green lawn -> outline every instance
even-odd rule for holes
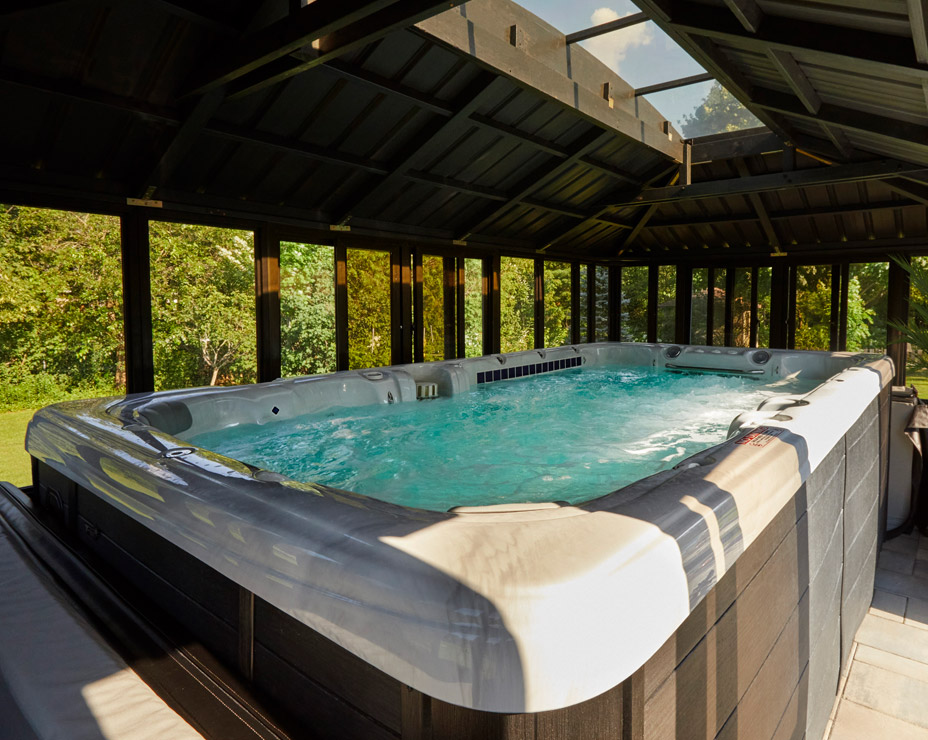
[[[910,386],[914,385],[917,389],[920,398],[928,398],[928,371],[922,370],[907,370],[906,375],[906,385]]]
[[[31,466],[29,457],[24,448],[24,442],[27,425],[35,410],[25,410],[13,412],[0,413],[0,480],[9,482],[19,486],[31,485]]]

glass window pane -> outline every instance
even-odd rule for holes
[[[545,347],[552,347],[570,343],[571,313],[571,264],[563,262],[555,262],[545,261],[544,267]]]
[[[886,325],[888,300],[888,262],[853,264],[849,266],[848,303],[847,350],[854,351],[886,352],[887,347]]]
[[[796,308],[795,349],[828,350],[830,345],[831,285],[831,265],[820,265],[816,266],[797,266],[796,271]]]
[[[736,268],[735,273],[735,291],[732,302],[733,316],[732,338],[733,346],[740,347],[748,347],[750,343],[750,335],[751,313],[750,307],[751,293],[751,268]]]
[[[5,205],[0,205],[0,411],[4,432],[0,441],[0,478],[21,486],[32,484],[30,456],[23,449],[26,426],[36,408],[67,399],[124,394],[126,382],[120,244],[120,221],[117,217]]]
[[[483,281],[483,264],[481,259],[464,259],[465,267],[465,275],[464,279],[465,289],[464,309],[465,319],[465,357],[478,357],[483,355],[483,298],[484,294]]]
[[[712,340],[711,344],[714,346],[724,346],[725,340],[725,292],[726,272],[726,268],[717,268],[714,272],[713,307],[713,325]]]
[[[581,342],[585,343],[589,341],[589,314],[588,310],[589,292],[589,283],[588,276],[591,265],[582,264],[580,267],[580,293],[579,304],[580,314],[578,318],[579,324]]]
[[[336,363],[335,306],[334,287],[335,283],[334,246],[283,242],[280,246],[281,353],[282,375],[286,377],[334,372]]]
[[[431,255],[423,255],[422,262],[423,276],[422,280],[423,300],[421,321],[423,329],[423,361],[435,361],[444,359],[444,265],[442,257]]]
[[[608,269],[606,266],[597,265],[595,268],[595,341],[608,341]]]
[[[150,222],[153,346],[156,390],[197,386],[254,383],[257,377],[254,257],[254,237],[252,232],[207,226],[158,222]]]
[[[707,284],[708,274],[708,268],[694,268],[692,274],[692,296],[691,333],[690,344],[705,345],[706,341],[708,288]]]
[[[348,337],[349,369],[388,366],[391,361],[391,272],[390,253],[383,251],[348,249],[347,257]]]
[[[771,290],[771,267],[759,267],[758,274],[757,306],[754,308],[757,312],[757,347],[769,347],[770,341],[770,312]]]
[[[622,267],[622,312],[621,323],[622,341],[631,341],[642,342],[647,341],[648,293],[648,266]]]
[[[657,341],[662,342],[675,342],[675,316],[676,312],[675,295],[676,267],[669,265],[659,266],[658,281],[658,332]]]
[[[501,331],[500,337],[502,353],[531,349],[534,345],[534,262],[530,259],[502,257],[500,263],[501,315],[500,317]]]

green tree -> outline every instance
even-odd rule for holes
[[[0,408],[27,408],[74,396],[108,395],[125,391],[120,254],[120,226],[118,218],[90,214],[0,205]]]
[[[206,226],[160,222],[150,222],[153,342],[156,389],[225,384],[250,383],[256,380],[256,325],[255,320],[253,236],[250,232]]]
[[[469,258],[465,262],[465,299],[464,303],[465,325],[465,357],[478,357],[483,355],[483,293],[482,260]]]
[[[323,245],[282,242],[280,257],[281,287],[281,315],[282,373],[285,377],[333,372],[336,363],[334,247]]]
[[[349,249],[347,255],[348,325],[349,365],[351,369],[385,366],[391,363],[391,295],[390,256],[389,252],[359,249]]]
[[[562,262],[553,262],[545,261],[544,266],[544,279],[545,347],[551,347],[563,345],[570,342],[571,317],[571,264]]]
[[[712,85],[703,101],[690,114],[683,117],[683,135],[688,138],[740,130],[764,125],[717,81]]]
[[[502,257],[500,263],[500,294],[501,303],[500,330],[501,352],[511,352],[530,349],[534,346],[534,263],[532,259]]]

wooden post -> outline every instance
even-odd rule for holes
[[[648,280],[647,321],[647,341],[651,343],[657,342],[658,322],[658,299],[659,277],[659,266],[655,264],[649,265]]]
[[[714,324],[715,292],[715,268],[709,267],[707,270],[707,297],[706,328],[706,345],[711,347],[714,343]]]
[[[500,258],[498,254],[483,259],[483,332],[484,354],[492,354],[500,352]]]
[[[575,262],[571,264],[571,344],[578,344],[584,341],[580,329],[581,307],[580,297],[581,285],[581,264]]]
[[[544,299],[544,261],[541,257],[534,260],[534,347],[537,349],[545,347],[545,322]]]
[[[692,308],[692,266],[688,265],[678,264],[676,268],[675,301],[675,333],[674,342],[681,344],[690,344],[691,334]]]
[[[789,293],[788,285],[789,281],[789,266],[781,261],[776,261],[771,268],[770,324],[770,348],[786,349],[787,344],[787,329]]]
[[[909,316],[910,281],[908,273],[893,260],[889,261],[887,320],[907,324]],[[902,333],[887,325],[887,352],[893,361],[895,369],[894,385],[904,386],[906,382],[907,345],[902,339]],[[901,258],[908,261],[907,255]]]
[[[596,342],[596,298],[595,275],[595,265],[588,263],[586,276],[587,282],[587,303],[586,307],[587,317],[587,342]]]
[[[758,315],[757,317],[759,298],[759,289],[758,285],[759,275],[759,269],[756,265],[751,268],[751,295],[750,299],[751,303],[750,320],[750,330],[749,347],[757,347],[758,337]]]
[[[391,363],[395,365],[412,362],[412,295],[411,250],[407,244],[394,247],[390,252],[391,258]]]
[[[615,342],[621,341],[621,267],[618,265],[609,265],[608,270],[608,340]]]
[[[444,356],[448,361],[457,357],[457,311],[457,274],[456,259],[452,257],[444,257],[442,262],[443,270],[443,322]]]
[[[786,331],[787,335],[786,344],[786,348],[791,349],[795,349],[796,337],[797,307],[797,273],[798,269],[796,264],[788,267],[787,286],[787,312]]]
[[[724,317],[724,346],[730,347],[734,345],[733,336],[733,302],[736,280],[736,271],[734,267],[729,265],[726,269],[725,288]]]
[[[465,258],[459,257],[457,260],[456,305],[456,320],[457,328],[456,335],[457,343],[457,357],[462,358],[466,356],[466,322],[465,317],[466,283],[466,265]]]
[[[412,251],[413,266],[412,271],[412,324],[413,346],[413,362],[424,362],[424,326],[425,322],[423,312],[424,308],[423,293],[423,257],[421,249],[415,247]]]
[[[142,210],[133,210],[121,217],[121,238],[123,293],[123,305],[127,393],[151,392],[155,390],[154,383],[150,260],[148,219]]]
[[[847,351],[848,310],[850,267],[849,263],[844,263],[840,266],[841,270],[841,293],[839,301],[840,315],[838,330],[838,351]]]
[[[255,280],[256,302],[257,344],[257,382],[267,382],[281,377],[282,350],[281,341],[280,282],[280,240],[273,234],[271,225],[264,224],[255,231]]]
[[[342,239],[337,238],[335,245],[335,315],[336,337],[336,369],[340,371],[349,369],[348,308],[347,277],[347,248]]]
[[[829,327],[829,351],[837,351],[839,343],[839,328],[841,317],[841,280],[842,276],[841,269],[841,265],[834,263],[831,267],[831,293]]]

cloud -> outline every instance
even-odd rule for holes
[[[621,75],[621,65],[630,49],[650,45],[654,39],[654,33],[651,23],[641,23],[630,27],[592,38],[585,42],[586,48],[593,54],[615,71]],[[619,19],[621,17],[613,8],[603,7],[595,10],[591,16],[591,22],[593,26]],[[624,15],[631,15],[630,11]]]

